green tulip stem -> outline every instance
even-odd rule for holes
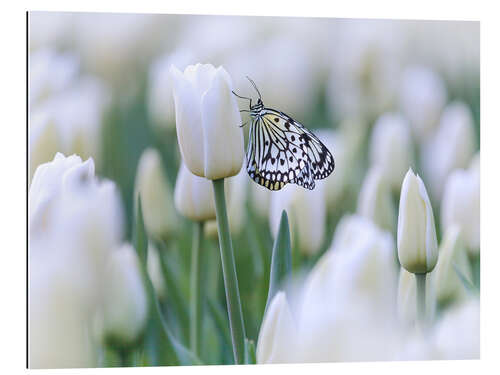
[[[215,203],[222,267],[228,313],[235,363],[240,364],[244,363],[245,355],[245,339],[246,335],[239,292],[234,255],[230,233],[224,192],[224,179],[213,180]]]
[[[426,281],[427,273],[421,274],[415,274],[416,280],[417,310],[417,319],[421,327],[425,327],[426,317]]]
[[[192,352],[199,357],[200,355],[202,316],[202,308],[203,302],[202,289],[203,289],[201,284],[202,280],[200,273],[200,255],[203,233],[203,222],[196,222],[194,227],[191,259],[190,298],[190,347]]]

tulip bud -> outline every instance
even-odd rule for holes
[[[438,255],[437,239],[436,235],[434,217],[430,201],[424,184],[420,177],[415,175],[411,169],[409,169],[403,181],[400,198],[397,235],[398,253],[399,260],[402,266],[411,273],[426,273],[432,271],[436,264]]]
[[[439,250],[439,258],[436,267],[430,276],[435,284],[438,302],[443,305],[462,299],[466,296],[467,291],[457,272],[469,280],[472,280],[472,272],[466,254],[460,228],[455,225],[451,225],[446,231]]]
[[[439,127],[436,132],[433,138],[423,145],[421,153],[422,168],[429,183],[430,192],[434,200],[440,200],[446,180],[449,175],[454,169],[467,167],[474,153],[476,145],[472,115],[469,108],[464,103],[454,103],[447,106],[442,116]]]
[[[371,138],[370,151],[370,156],[371,164],[380,168],[383,176],[393,190],[399,190],[403,179],[406,172],[412,163],[412,144],[409,124],[401,115],[393,113],[389,113],[380,117],[375,124]]]
[[[400,106],[404,114],[409,120],[415,134],[419,140],[423,140],[429,137],[437,124],[442,110],[446,102],[447,96],[446,89],[443,81],[440,76],[430,69],[422,66],[413,66],[406,69],[403,74],[399,97]]]
[[[177,135],[181,153],[186,166],[193,174],[213,180],[232,176],[237,174],[241,168],[244,154],[243,135],[241,126],[241,118],[235,98],[231,92],[232,88],[231,80],[227,72],[221,67],[216,69],[211,65],[189,65],[182,74],[175,66],[170,70],[174,84],[174,98],[175,102]]]
[[[358,213],[363,216],[371,220],[381,228],[393,232],[395,228],[396,219],[395,214],[395,210],[388,184],[383,179],[381,170],[377,167],[372,167],[368,172],[363,183],[358,200]]]
[[[148,148],[143,152],[139,161],[135,182],[135,197],[140,193],[145,225],[147,231],[157,238],[170,235],[176,232],[177,226],[177,218],[173,202],[173,195],[164,172],[160,154],[156,149]]]
[[[193,221],[201,221],[214,220],[216,217],[213,188],[212,183],[207,179],[195,175],[190,172],[184,163],[182,163],[178,174],[174,194],[175,206],[179,213]]]
[[[448,230],[451,226],[455,225],[459,226],[468,250],[472,254],[478,254],[480,246],[480,184],[479,171],[473,167],[468,170],[455,170],[448,178],[445,185],[441,207],[441,224],[444,231]]]
[[[296,338],[296,325],[288,304],[285,292],[279,291],[273,298],[265,314],[259,333],[256,351],[257,363],[261,364],[272,363],[289,363],[294,361],[293,357],[289,349],[293,344]]]
[[[125,244],[119,249],[118,249],[111,254],[107,268],[106,276],[108,280],[105,284],[104,289],[103,321],[105,333],[108,339],[120,345],[130,345],[142,331],[147,315],[147,305],[146,292],[143,284],[139,266],[139,260],[137,254],[134,249],[130,244]]]
[[[157,295],[161,299],[166,298],[167,292],[166,288],[166,284],[161,266],[161,262],[160,255],[158,250],[150,240],[148,246],[147,267],[149,276],[151,280]]]

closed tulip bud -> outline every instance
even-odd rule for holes
[[[428,68],[420,66],[413,66],[406,69],[403,73],[399,96],[399,103],[404,115],[408,118],[415,134],[419,140],[424,140],[429,137],[439,121],[439,117],[446,102],[447,96],[446,89],[443,80],[432,70]]]
[[[375,124],[371,138],[370,151],[370,158],[371,164],[380,168],[383,176],[387,181],[390,187],[397,192],[400,189],[402,181],[407,170],[412,164],[412,144],[409,124],[401,115],[393,113],[389,113],[380,117]]]
[[[212,182],[202,177],[197,176],[191,173],[184,163],[182,163],[178,174],[174,194],[175,207],[179,213],[193,221],[200,221],[215,220],[216,216],[214,200],[213,195],[214,195]]]
[[[473,156],[476,146],[476,142],[472,115],[470,109],[463,103],[456,102],[447,106],[443,114],[438,128],[434,136],[422,147],[421,154],[422,169],[426,178],[429,183],[430,193],[436,202],[442,198],[443,188],[450,173],[457,168],[467,168]]]
[[[134,249],[130,244],[124,244],[123,246],[112,253],[109,259],[106,269],[106,275],[107,281],[104,285],[103,326],[106,338],[119,345],[127,346],[133,343],[141,332],[143,328],[147,315],[147,304],[146,293],[139,267],[139,260],[137,254]]]
[[[168,236],[176,232],[177,226],[177,217],[173,202],[173,195],[165,174],[159,152],[151,148],[147,148],[143,153],[139,161],[135,182],[135,197],[140,193],[145,225],[148,232],[157,238]]]
[[[439,250],[439,258],[436,267],[430,276],[435,284],[436,292],[436,296],[440,304],[445,305],[462,299],[467,296],[465,288],[462,281],[456,272],[458,272],[467,279],[471,281],[472,274],[469,262],[466,253],[460,229],[457,225],[452,225],[446,231]]]
[[[193,174],[213,180],[234,176],[240,171],[242,165],[244,153],[243,136],[241,126],[241,118],[235,98],[231,92],[232,88],[231,80],[227,72],[222,67],[216,68],[211,65],[196,64],[188,66],[183,73],[173,66],[170,70],[174,84],[174,99],[175,103],[177,135],[182,157],[187,167]]]
[[[294,357],[290,348],[296,339],[296,333],[297,327],[288,304],[285,292],[279,291],[273,298],[265,314],[260,330],[258,338],[256,351],[257,363],[261,364],[272,363],[289,363],[294,361]]]
[[[398,255],[400,263],[406,270],[412,273],[421,274],[427,273],[433,270],[436,264],[438,256],[438,249],[434,218],[430,201],[424,184],[420,177],[415,175],[411,169],[407,173],[403,181],[400,198],[397,235]]]
[[[381,228],[392,232],[395,228],[396,219],[394,206],[388,184],[383,178],[381,170],[377,167],[372,167],[368,172],[363,183],[358,200],[358,208],[357,210],[359,214],[371,220]]]
[[[480,246],[480,185],[479,170],[473,167],[468,170],[455,170],[448,178],[444,189],[443,198],[441,206],[441,224],[444,231],[454,225],[459,226],[465,243],[470,254],[478,254]]]

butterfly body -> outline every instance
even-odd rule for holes
[[[257,183],[271,190],[279,190],[290,182],[311,190],[315,188],[315,180],[324,179],[332,173],[335,165],[333,156],[323,143],[312,133],[285,113],[264,106],[259,94],[258,104],[252,105],[251,99],[249,112],[252,119],[246,156],[248,175]]]

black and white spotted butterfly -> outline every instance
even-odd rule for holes
[[[260,93],[255,83],[248,77],[259,96],[256,104],[252,105],[252,99],[240,96],[233,91],[233,94],[240,98],[249,100],[249,110],[244,110],[240,112],[249,112],[252,119],[246,156],[248,174],[257,183],[271,190],[279,190],[288,183],[293,183],[311,190],[315,188],[315,180],[323,179],[329,176],[334,169],[335,165],[333,156],[323,143],[312,133],[302,125],[294,120],[289,116],[280,111],[265,107]]]

